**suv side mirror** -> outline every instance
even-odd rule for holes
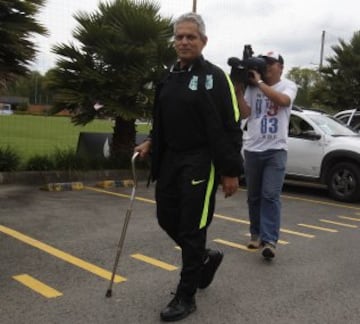
[[[317,140],[321,139],[321,135],[317,133],[313,130],[306,130],[308,131],[303,131],[301,134],[302,137],[306,139],[313,140]]]

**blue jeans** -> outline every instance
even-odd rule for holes
[[[285,170],[287,159],[287,151],[283,150],[268,150],[261,152],[255,152],[245,151],[245,173],[248,192],[248,200],[250,227],[250,234],[254,237],[259,237],[261,241],[265,243],[276,244],[279,237],[281,213],[281,206],[280,195],[282,190],[285,174]]]

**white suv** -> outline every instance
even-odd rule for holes
[[[360,200],[360,135],[349,128],[334,118],[326,114],[321,112],[293,107],[289,126],[288,157],[286,177],[289,178],[316,181],[327,185],[331,197],[337,200],[348,202],[352,202]]]
[[[286,179],[301,180],[320,183],[327,186],[330,196],[337,200],[347,202],[354,202],[360,200],[360,134],[355,132],[337,119],[329,115],[319,111],[303,109],[295,106],[292,110],[289,126],[288,151],[288,157],[286,171]],[[245,138],[247,135],[244,127],[246,124],[246,120],[242,120],[242,127]]]
[[[334,117],[340,120],[350,127],[355,130],[355,131],[360,133],[360,108],[356,108],[354,109],[350,109],[341,111],[335,114]]]

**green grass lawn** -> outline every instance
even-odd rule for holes
[[[69,117],[41,116],[23,115],[0,116],[0,146],[3,147],[8,145],[19,153],[22,159],[27,159],[32,156],[37,155],[41,155],[52,154],[57,148],[62,150],[71,148],[76,149],[79,135],[80,132],[101,132],[112,133],[113,122],[109,120],[95,120],[85,126],[76,126],[72,124]],[[137,125],[137,129],[139,133],[147,133],[149,126],[145,124]]]

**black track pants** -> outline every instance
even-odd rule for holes
[[[218,178],[215,174],[215,171],[208,153],[203,151],[182,153],[167,151],[164,155],[161,166],[160,173],[156,186],[157,217],[159,224],[167,233],[182,249],[182,258],[183,264],[178,291],[188,295],[193,295],[196,291],[205,251],[207,228],[212,219],[215,205],[215,195],[218,184]]]

